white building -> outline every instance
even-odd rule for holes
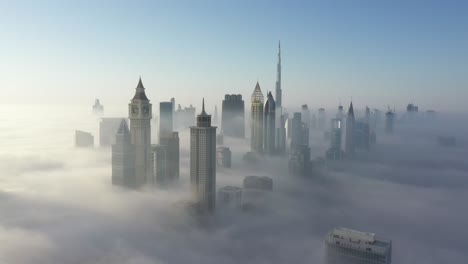
[[[391,264],[392,241],[376,237],[376,235],[372,233],[367,233],[344,228],[335,228],[329,232],[325,240],[325,264]]]
[[[190,128],[190,173],[192,193],[194,198],[198,204],[201,211],[214,211],[216,199],[216,127],[211,126],[211,116],[205,112],[204,101],[201,114],[197,116],[197,125]]]
[[[264,133],[263,129],[264,125],[263,123],[264,101],[264,97],[261,90],[258,82],[257,82],[253,93],[251,97],[251,147],[252,151],[261,153],[263,150],[263,133]]]
[[[135,94],[129,105],[129,112],[131,141],[135,148],[135,183],[137,187],[145,184],[152,174],[151,136],[151,128],[152,106],[145,93],[145,89],[140,78]]]

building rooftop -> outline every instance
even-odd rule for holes
[[[357,250],[364,251],[370,251],[374,253],[381,254],[386,254],[391,251],[392,242],[393,241],[377,237],[376,234],[372,233],[363,232],[346,228],[339,227],[334,229],[328,234],[327,239],[328,243],[341,245],[339,246],[343,247],[350,248]]]
[[[254,102],[264,102],[264,97],[259,85],[258,80],[257,82],[254,91],[251,97],[251,101]]]

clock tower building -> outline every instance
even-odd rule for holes
[[[152,172],[151,159],[151,128],[152,106],[145,93],[145,89],[140,78],[133,98],[129,104],[129,110],[130,128],[131,142],[135,148],[135,169],[134,178],[135,187],[143,186],[149,178]]]

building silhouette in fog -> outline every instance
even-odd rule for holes
[[[232,156],[230,149],[227,147],[218,147],[217,150],[217,165],[221,167],[227,168],[231,168],[231,154]]]
[[[276,75],[275,92],[276,104],[276,108],[281,109],[283,105],[282,104],[282,96],[281,77],[281,50],[280,41],[278,44],[278,58]]]
[[[75,133],[75,146],[78,147],[93,147],[94,145],[94,137],[91,133],[78,130],[76,130]]]
[[[344,109],[341,103],[340,103],[338,107],[338,111],[336,115],[336,118],[341,120],[343,121],[345,116],[344,113]]]
[[[150,178],[148,178],[147,183],[153,185],[157,186],[155,185],[163,186],[168,183],[169,179],[167,177],[167,149],[165,146],[157,145],[153,145],[151,149],[152,159],[152,174]]]
[[[112,146],[112,184],[124,186],[129,187],[134,187],[136,184],[134,175],[135,171],[134,161],[135,157],[135,151],[134,146],[131,142],[130,132],[125,119],[121,119],[120,126],[115,136],[115,142]]]
[[[273,188],[273,179],[267,176],[256,176],[252,175],[250,176],[246,176],[243,181],[243,185],[244,189],[251,189],[264,190],[271,191]]]
[[[131,141],[135,148],[135,183],[137,187],[145,184],[147,180],[152,174],[151,136],[151,128],[152,106],[145,93],[145,89],[140,78],[139,82],[136,88],[135,94],[129,105],[130,131]]]
[[[263,143],[264,127],[263,129],[264,123],[263,119],[264,105],[264,97],[260,88],[258,81],[257,82],[254,91],[251,97],[251,150],[255,152],[259,153],[263,152]]]
[[[96,115],[103,115],[104,111],[104,109],[103,104],[102,106],[99,99],[95,99],[95,103],[92,108],[93,113]]]
[[[302,136],[303,135],[302,128],[302,122],[301,113],[299,112],[295,112],[292,119],[290,119],[291,121],[291,141],[290,148],[291,150],[295,148],[296,146],[301,145],[303,141]]]
[[[166,163],[165,162],[166,170],[166,174],[164,178],[166,179],[166,183],[173,183],[179,179],[180,165],[180,144],[179,133],[172,131],[171,133],[160,138],[160,146],[164,147],[165,151]]]
[[[280,110],[280,112],[275,114],[279,115],[278,122],[276,125],[275,144],[276,152],[279,154],[284,154],[286,150],[286,118],[284,114],[282,114],[282,108],[276,108]]]
[[[265,104],[264,111],[264,153],[271,154],[275,154],[275,141],[276,119],[275,112],[276,110],[275,101],[271,92],[267,93],[267,100]]]
[[[308,146],[304,145],[299,145],[292,149],[289,155],[288,168],[289,174],[295,176],[307,176],[310,170],[311,161],[310,158],[310,149]]]
[[[311,126],[311,114],[307,104],[305,104],[301,106],[302,121],[306,126],[308,128],[312,127]]]
[[[223,186],[218,192],[218,201],[220,206],[224,208],[236,209],[240,209],[242,205],[242,189],[238,187],[232,186]]]
[[[353,105],[351,101],[348,111],[346,122],[345,146],[345,153],[347,157],[352,157],[354,154],[355,149],[354,140],[354,125],[355,121]]]
[[[180,104],[179,103],[178,108],[175,112],[175,127],[180,128],[186,128],[194,125],[195,116],[196,108],[191,105],[187,107],[182,108]]]
[[[232,137],[241,138],[245,138],[245,125],[244,100],[242,99],[242,95],[238,94],[239,95],[231,94],[233,95],[226,94],[224,99],[222,102],[222,134]]]
[[[342,119],[338,118],[331,119],[330,147],[327,151],[326,155],[327,159],[332,160],[340,160],[343,158],[342,143],[341,145],[342,139]]]
[[[170,102],[160,102],[160,106],[159,125],[159,138],[164,137],[170,136],[173,130],[173,104]]]
[[[203,99],[202,112],[197,117],[195,126],[190,127],[190,174],[192,194],[200,210],[204,212],[207,211],[215,211],[216,195],[216,127],[211,126],[211,116],[205,112],[205,105]]]
[[[368,123],[364,121],[355,121],[353,131],[354,129],[353,136],[353,140],[355,148],[355,149],[368,150],[370,149],[371,139],[370,127]]]
[[[100,119],[99,128],[99,143],[101,147],[106,147],[110,146],[115,143],[115,138],[116,134],[119,129],[121,122],[122,119],[124,119],[123,117],[120,117],[116,118],[102,118]]]
[[[392,259],[392,241],[387,239],[380,238],[372,233],[366,233],[354,230],[343,228],[335,228],[327,234],[325,241],[325,264],[390,264]]]
[[[394,118],[394,113],[389,109],[385,115],[386,116],[385,127],[385,131],[387,135],[393,134]]]

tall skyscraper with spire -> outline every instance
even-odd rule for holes
[[[192,194],[201,211],[212,211],[215,209],[216,191],[216,127],[211,126],[211,116],[205,112],[205,105],[203,99],[202,112],[196,117],[196,126],[191,126],[190,131],[190,174]]]
[[[346,122],[345,146],[345,153],[347,157],[352,157],[354,154],[354,148],[355,150],[354,141],[353,135],[354,133],[354,126],[355,120],[353,107],[353,103],[351,102],[348,110]]]
[[[267,100],[265,104],[264,111],[264,149],[265,153],[272,154],[276,153],[275,152],[275,139],[276,121],[275,112],[276,110],[275,101],[271,92],[268,92],[267,96]]]
[[[275,89],[276,107],[278,108],[282,108],[282,98],[281,79],[281,52],[280,41],[278,44],[278,61],[277,65],[276,82]]]
[[[252,151],[261,153],[263,150],[263,127],[264,97],[260,88],[258,81],[257,82],[254,91],[251,97],[251,147]]]
[[[129,105],[130,130],[131,142],[135,148],[135,186],[137,187],[145,184],[148,178],[151,177],[152,171],[151,158],[151,128],[152,106],[145,93],[145,89],[140,78],[136,90],[135,94]]]

